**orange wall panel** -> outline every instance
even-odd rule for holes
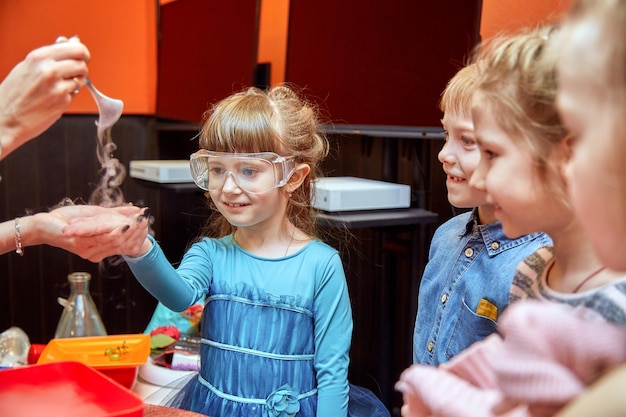
[[[37,47],[54,42],[57,37],[78,35],[91,52],[90,77],[96,87],[106,95],[124,100],[124,114],[154,114],[156,106],[157,54],[157,3],[153,0],[117,0],[95,1],[63,0],[29,0],[25,1],[0,1],[0,79],[4,78],[15,64],[23,59],[29,51]],[[83,88],[69,108],[67,113],[97,113],[97,108],[87,90]]]
[[[500,32],[504,32],[513,31],[525,27],[547,22],[557,21],[570,6],[572,0],[527,0],[523,1],[515,0],[483,0],[481,24],[481,35],[482,39],[486,39]]]
[[[285,77],[285,65],[287,45],[288,18],[289,12],[289,0],[263,0],[261,4],[261,14],[258,53],[258,62],[263,63],[267,62],[271,63],[271,77],[270,84],[275,85],[284,81]]]

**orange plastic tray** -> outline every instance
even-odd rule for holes
[[[124,334],[117,335],[54,339],[49,342],[42,352],[37,362],[39,364],[43,364],[64,361],[74,361],[83,363],[93,368],[127,388],[132,388],[135,383],[139,366],[147,362],[150,352],[150,336],[143,334]],[[115,348],[119,346],[125,346],[123,353],[118,360],[111,360],[105,353],[108,348]]]
[[[41,354],[37,362],[39,364],[63,361],[77,361],[98,369],[104,369],[132,367],[136,367],[147,362],[150,352],[150,336],[146,334],[124,334],[118,335],[51,339]],[[119,360],[111,360],[105,353],[108,348],[114,349],[123,345],[126,347]]]
[[[87,416],[96,417],[142,417],[145,404],[139,397],[87,365],[77,362],[57,362],[39,365],[29,365],[0,371],[0,416],[23,417],[43,416],[50,417],[82,417]]]

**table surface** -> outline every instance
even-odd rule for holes
[[[145,404],[143,416],[146,417],[197,417],[202,416],[206,417],[204,415],[184,410],[162,406],[150,404]]]

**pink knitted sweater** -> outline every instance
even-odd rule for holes
[[[510,305],[499,321],[498,328],[499,334],[494,334],[477,343],[438,368],[422,365],[414,365],[403,372],[395,388],[403,393],[402,417],[436,416],[443,417],[487,417],[491,416],[526,417],[552,416],[568,402],[580,394],[597,379],[626,360],[626,331],[602,319],[593,311],[556,303],[526,300]]]

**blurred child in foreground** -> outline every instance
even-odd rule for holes
[[[557,102],[560,114],[574,142],[573,155],[566,170],[572,204],[599,256],[607,266],[626,273],[626,257],[623,249],[626,243],[626,167],[623,160],[626,153],[626,0],[577,0],[563,24],[563,34],[559,49],[558,74],[559,89]],[[606,374],[585,393],[566,407],[558,417],[614,417],[626,415],[626,399],[623,389],[626,384],[626,365],[622,365],[615,370]]]

